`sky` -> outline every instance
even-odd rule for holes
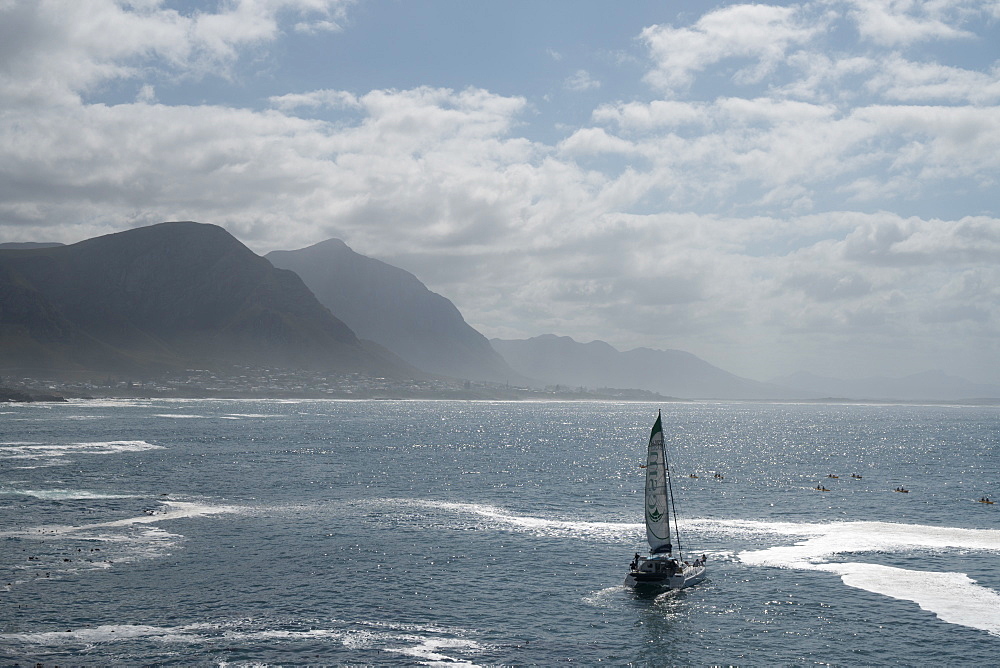
[[[256,252],[298,249],[336,236],[361,253],[406,269],[457,305],[468,323],[488,337],[523,338],[549,333],[616,346],[685,350],[738,375],[762,381],[800,371],[846,379],[940,370],[979,382],[1000,383],[1000,0],[823,0],[762,4],[573,0],[470,2],[463,0],[0,0],[0,241],[75,241],[173,219],[219,224]]]

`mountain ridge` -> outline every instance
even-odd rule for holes
[[[460,312],[450,300],[430,290],[413,274],[382,261],[355,252],[342,240],[333,238],[299,250],[273,251],[264,256],[276,266],[295,271],[323,304],[361,337],[372,340],[390,350],[412,365],[427,372],[454,378],[503,383],[522,379],[494,349],[483,335],[467,324]]]
[[[570,337],[547,334],[527,339],[513,340],[491,339],[491,343],[514,369],[550,384],[578,385],[588,387],[611,387],[641,389],[679,398],[702,399],[774,400],[810,397],[807,393],[742,378],[721,369],[685,351],[638,348],[622,352],[602,340],[580,343]]]
[[[467,323],[451,300],[431,291],[410,272],[355,252],[340,239],[331,239],[297,251],[275,251],[261,258],[219,226],[183,221],[157,224],[68,244],[23,242],[0,244],[0,373],[151,373],[193,365],[251,364],[408,378],[425,375],[418,368],[436,376],[535,387],[554,385],[648,391],[679,398],[753,400],[946,401],[1000,398],[999,385],[974,383],[938,370],[897,378],[880,377],[846,380],[799,372],[763,383],[734,375],[682,350],[643,348],[621,351],[601,340],[584,343],[551,334],[517,340],[487,339]]]
[[[53,371],[150,372],[196,364],[270,364],[345,372],[404,373],[415,371],[361,341],[348,326],[328,312],[293,272],[277,269],[218,226],[184,221],[163,223],[94,238],[64,246],[0,250],[0,342],[0,367]]]

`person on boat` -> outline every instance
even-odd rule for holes
[[[639,553],[635,553],[634,558],[630,565],[631,570],[636,570],[638,566],[638,564],[640,557]]]

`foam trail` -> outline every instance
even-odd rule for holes
[[[944,622],[975,628],[1000,636],[1000,593],[978,585],[965,574],[950,572],[922,572],[865,563],[816,564],[815,569],[838,573],[846,585],[897,599],[912,601],[925,610],[933,613]]]
[[[828,524],[801,524],[798,530],[782,531],[777,532],[790,534],[794,531],[800,535],[812,536],[791,546],[777,546],[762,550],[742,552],[739,556],[743,563],[781,567],[807,568],[814,564],[822,562],[837,554],[873,552],[895,552],[913,549],[930,549],[938,551],[946,549],[968,549],[1000,552],[1000,530],[983,530],[873,522],[839,522]]]
[[[234,506],[212,506],[198,503],[175,501],[164,501],[160,503],[168,509],[161,511],[155,511],[151,514],[126,518],[118,520],[74,526],[68,525],[52,525],[31,528],[23,530],[0,532],[0,537],[12,537],[45,539],[54,536],[69,536],[73,534],[90,532],[95,529],[132,526],[133,525],[157,523],[168,520],[197,517],[225,513],[234,513],[243,511],[244,507]]]
[[[194,625],[186,627],[158,627],[146,625],[123,625],[108,625],[65,631],[14,633],[0,634],[4,640],[51,646],[80,643],[91,644],[105,642],[118,642],[141,638],[154,638],[165,641],[184,642],[196,641],[199,637],[193,632],[203,625]]]
[[[83,490],[57,489],[42,490],[12,489],[0,490],[0,494],[19,495],[29,496],[40,499],[49,500],[89,500],[112,499],[141,498],[141,495],[133,494],[117,494],[94,492]]]
[[[124,452],[136,452],[157,449],[163,449],[163,446],[151,444],[145,441],[114,441],[59,444],[48,444],[25,442],[16,442],[0,443],[0,458],[19,459],[60,458],[75,454],[112,454]]]
[[[617,538],[639,532],[643,525],[634,523],[555,520],[537,517],[514,515],[500,508],[491,505],[433,501],[414,499],[382,499],[380,503],[438,509],[483,517],[503,527],[527,530],[541,535],[572,536],[589,535],[590,537]]]
[[[241,512],[244,508],[237,506],[215,506],[192,502],[170,501],[162,501],[162,505],[167,507],[167,511],[161,511],[151,515],[145,515],[102,523],[88,525],[84,528],[124,526],[135,524],[153,523],[168,520],[197,517],[217,514]]]
[[[938,553],[949,550],[977,550],[1000,553],[1000,531],[873,522],[806,523],[695,519],[680,523],[688,530],[754,536],[771,535],[803,538],[797,543],[738,553],[739,560],[747,565],[827,571],[839,575],[846,585],[901,600],[911,601],[945,621],[1000,635],[1000,593],[977,584],[963,572],[923,572],[867,563],[829,563],[833,556],[854,553],[889,553],[925,549]],[[547,535],[618,539],[639,533],[641,524],[558,520],[516,515],[491,505],[417,500],[383,500],[379,503],[436,509],[478,516],[505,528],[519,529]]]
[[[478,649],[477,643],[463,639],[450,639],[428,638],[411,647],[386,648],[386,651],[399,653],[419,659],[421,663],[433,662],[459,666],[475,666],[476,664],[470,662],[457,660],[440,652],[446,650],[474,651]],[[418,640],[408,638],[408,640]]]
[[[46,646],[68,646],[118,643],[141,640],[170,644],[187,644],[201,647],[207,643],[230,645],[236,643],[328,641],[352,650],[378,650],[396,653],[416,659],[421,663],[446,663],[450,665],[475,665],[460,656],[481,653],[483,648],[477,641],[466,638],[466,630],[426,626],[383,624],[361,621],[352,622],[333,620],[330,627],[301,629],[302,623],[293,623],[294,628],[266,628],[247,620],[233,622],[197,623],[178,626],[158,626],[135,624],[112,624],[61,631],[43,631],[0,634],[0,641]]]
[[[946,550],[979,550],[1000,553],[1000,531],[871,522],[843,522],[829,524],[801,525],[798,533],[809,537],[795,544],[739,553],[740,560],[749,565],[824,571],[839,574],[845,585],[901,600],[911,601],[946,622],[986,631],[1000,637],[1000,593],[977,584],[964,573],[910,570],[869,563],[849,562],[827,563],[830,558],[840,554],[857,553],[886,553],[925,549],[939,553]],[[782,526],[775,533],[791,532],[794,527]]]
[[[115,398],[111,397],[109,398],[81,399],[70,398],[64,403],[53,404],[54,406],[95,408],[94,407],[106,408],[109,407],[113,408],[132,407],[145,407],[150,405],[154,402],[148,399]]]
[[[797,543],[740,552],[737,558],[746,565],[826,571],[840,575],[846,585],[902,600],[908,600],[937,615],[942,621],[962,625],[1000,635],[1000,593],[977,584],[965,574],[952,572],[922,572],[866,563],[829,563],[833,556],[854,553],[890,553],[924,549],[939,553],[949,550],[977,550],[1000,553],[1000,530],[985,530],[875,522],[798,523],[737,520],[693,519],[680,522],[683,528],[700,532],[759,537],[765,535],[803,538]],[[556,520],[516,515],[491,505],[407,499],[379,499],[377,504],[435,509],[481,517],[501,528],[529,531],[541,535],[569,536],[619,540],[640,533],[642,524]]]

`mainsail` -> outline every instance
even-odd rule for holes
[[[647,538],[652,554],[664,552],[670,553],[672,549],[669,522],[667,478],[668,468],[664,448],[664,442],[660,412],[652,428],[647,454],[645,496],[645,518]]]

